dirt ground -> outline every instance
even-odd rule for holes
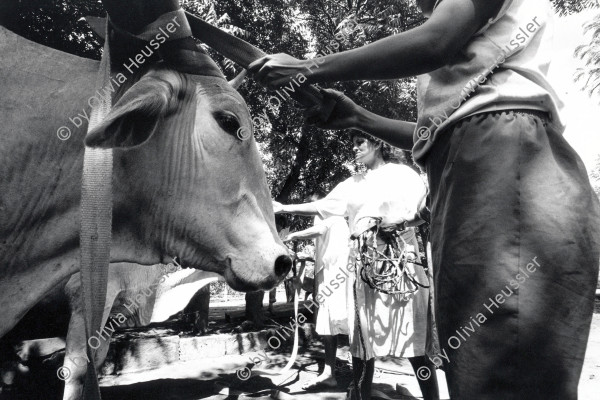
[[[342,342],[337,354],[337,374],[338,385],[333,389],[310,393],[301,390],[302,385],[316,376],[323,365],[324,349],[318,338],[313,338],[308,345],[302,345],[289,381],[281,383],[282,378],[268,375],[282,368],[290,358],[290,347],[282,348],[277,352],[254,353],[166,364],[149,371],[132,374],[105,376],[102,381],[102,395],[105,400],[220,400],[272,398],[310,400],[332,400],[345,399],[345,392],[351,381],[351,370],[348,355],[348,342]],[[377,361],[374,388],[389,398],[401,400],[421,398],[417,380],[407,360]],[[600,301],[597,302],[579,388],[579,400],[598,400],[600,391]],[[54,398],[49,395],[48,388],[57,385],[55,373],[31,383],[27,393],[5,391],[0,394],[1,400],[48,400]],[[264,362],[253,368],[249,376],[239,374],[257,356],[263,357]],[[449,399],[443,371],[437,370],[442,399]],[[214,309],[215,316],[228,310],[230,314],[239,313],[240,304],[230,304],[223,310]],[[260,392],[249,397],[239,396],[239,393]],[[224,328],[220,322],[219,330]]]
[[[236,390],[243,392],[256,392],[260,390],[274,388],[273,379],[256,374],[246,381],[242,381],[234,374],[220,374],[212,379],[204,380],[188,379],[184,380],[160,379],[149,382],[116,387],[103,387],[104,398],[112,400],[138,399],[143,400],[157,399],[188,400],[204,399],[211,400],[228,400],[235,399]],[[351,370],[348,362],[347,343],[338,350],[337,371],[338,386],[334,389],[313,393],[308,393],[301,390],[302,384],[314,378],[323,362],[323,348],[320,342],[316,341],[301,353],[296,364],[299,373],[293,376],[291,381],[280,388],[287,395],[273,398],[309,400],[337,400],[345,399],[345,392],[351,380]],[[421,398],[417,380],[407,360],[397,360],[376,363],[378,369],[374,381],[374,388],[392,399],[404,400]],[[600,313],[595,313],[585,361],[580,381],[579,400],[598,400],[600,391]],[[268,353],[270,365],[273,369],[282,367],[290,355]],[[449,399],[443,371],[438,370],[438,379],[440,386],[442,399]],[[228,393],[216,394],[224,387],[219,383],[235,388]],[[187,365],[188,370],[193,365]]]

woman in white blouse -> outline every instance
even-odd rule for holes
[[[429,289],[421,288],[415,293],[407,297],[400,294],[389,295],[371,288],[360,278],[356,281],[356,302],[352,291],[348,297],[349,301],[348,308],[351,350],[353,358],[354,386],[351,391],[358,387],[366,364],[365,376],[360,389],[362,400],[370,399],[375,357],[407,357],[416,371],[425,366],[430,373],[428,379],[418,379],[425,400],[439,400],[435,367],[425,354],[428,336]],[[338,185],[323,199],[311,203],[284,205],[274,201],[274,213],[286,213],[309,216],[319,215],[322,219],[336,215],[348,217],[350,232],[355,232],[362,217],[381,217],[383,225],[394,225],[414,221],[419,205],[426,194],[425,185],[416,172],[407,166],[387,163],[384,156],[385,145],[361,133],[355,133],[353,139],[356,161],[365,165],[366,172],[352,176]],[[409,250],[418,250],[414,229],[408,228],[400,234]],[[424,270],[418,267],[413,269],[418,282],[427,283],[428,278]],[[360,324],[355,323],[355,310],[360,316]],[[359,340],[358,328],[362,330],[363,341]],[[352,290],[354,284],[349,284],[347,290]],[[356,258],[355,248],[350,257]]]

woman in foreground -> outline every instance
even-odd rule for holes
[[[431,239],[435,276],[437,324],[451,398],[465,400],[576,399],[592,316],[600,253],[600,207],[580,158],[562,136],[565,127],[561,119],[562,103],[546,77],[552,53],[553,10],[548,0],[416,0],[428,20],[419,27],[349,51],[323,57],[307,76],[310,83],[350,80],[391,79],[417,75],[418,123],[390,120],[364,110],[339,93],[325,93],[338,104],[329,119],[315,115],[313,121],[328,129],[357,128],[402,149],[413,149],[413,158],[428,174],[431,199]],[[306,72],[310,62],[279,54],[258,60],[249,68],[260,83],[272,88],[281,87],[300,71]]]

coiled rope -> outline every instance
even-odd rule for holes
[[[359,265],[361,279],[373,289],[392,295],[401,294],[404,299],[416,292],[421,288],[430,288],[428,284],[421,283],[409,268],[408,263],[426,268],[422,263],[418,262],[419,258],[416,252],[407,250],[408,245],[402,236],[401,231],[395,229],[390,231],[380,230],[381,219],[377,217],[375,226],[358,235],[356,239],[358,255],[356,260]]]

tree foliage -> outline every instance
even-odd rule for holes
[[[562,16],[567,15],[575,14],[580,12],[586,9],[592,8],[596,8],[600,7],[600,2],[597,0],[551,0],[557,13]]]
[[[256,0],[251,2],[226,0],[214,5],[218,12],[232,15],[232,23],[249,33],[248,40],[269,53],[285,52],[299,58],[311,58],[318,54],[326,54],[358,47],[390,34],[397,33],[423,21],[414,4],[397,2],[391,5],[384,1],[367,2],[337,1],[307,1],[297,0],[276,2]],[[292,101],[283,102],[278,108],[268,103],[271,94],[250,80],[243,89],[255,121],[256,137],[265,156],[265,162],[274,197],[281,202],[304,202],[313,192],[329,192],[338,183],[349,176],[356,168],[353,162],[352,146],[347,132],[328,132],[304,125],[301,112]],[[345,82],[331,86],[346,93],[359,103],[374,111],[395,118],[414,120],[416,111],[413,78],[399,81],[379,82]],[[292,219],[293,229],[298,229],[306,225],[307,220]],[[358,24],[357,29],[346,29],[350,20],[355,20]],[[335,40],[335,48],[330,44]]]
[[[101,2],[96,0],[2,0],[0,7],[0,23],[20,35],[38,43],[69,53],[85,57],[99,59],[101,54],[101,45],[88,25],[83,18],[87,16],[96,16],[101,17],[105,15],[104,9]]]
[[[592,38],[589,44],[578,46],[575,51],[575,55],[585,62],[585,68],[577,68],[575,75],[575,81],[582,83],[583,88],[587,91],[590,96],[596,95],[600,95],[600,13],[591,21],[585,25],[584,33],[593,32]]]
[[[301,59],[331,52],[331,41],[335,40],[339,46],[335,51],[341,51],[358,47],[386,36],[401,32],[421,24],[424,20],[413,0],[394,1],[379,0],[181,0],[183,7],[210,22],[254,44],[268,53],[286,52]],[[283,202],[303,202],[315,191],[327,192],[356,170],[348,132],[328,132],[304,125],[301,112],[291,100],[283,102],[280,106],[268,102],[271,94],[248,79],[240,90],[247,102],[255,125],[255,136],[261,150],[273,196]],[[15,32],[34,41],[74,54],[99,59],[101,46],[82,17],[87,15],[104,16],[104,11],[100,0],[2,0],[0,7],[0,21]],[[331,86],[346,93],[359,104],[388,117],[412,121],[416,120],[415,79],[405,79],[392,81],[360,82],[342,82]],[[589,7],[597,6],[598,0],[552,0],[559,14],[573,14]],[[593,84],[597,83],[598,42],[596,34],[594,43],[580,50],[581,57],[585,57],[596,78],[585,78]],[[229,78],[240,72],[240,67],[209,50]],[[306,226],[306,221],[294,219],[292,230]],[[350,31],[344,29],[352,19],[358,23],[358,28]],[[592,29],[598,29],[597,22]]]

